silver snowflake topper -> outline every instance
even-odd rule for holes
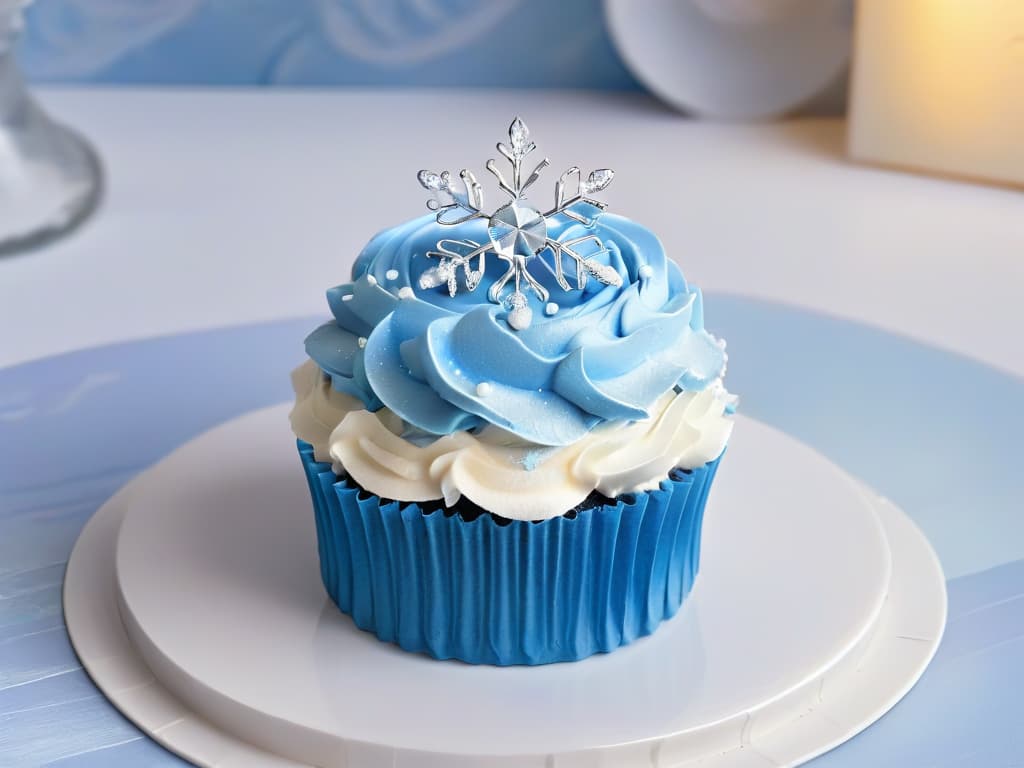
[[[545,157],[523,180],[523,163],[527,155],[536,149],[525,123],[517,116],[508,128],[509,144],[497,143],[497,149],[512,165],[511,182],[505,178],[492,158],[485,166],[511,200],[491,214],[483,212],[483,190],[471,171],[464,169],[459,172],[460,181],[453,180],[449,172],[418,171],[419,183],[435,196],[426,203],[429,209],[437,212],[437,223],[453,226],[486,217],[489,242],[481,244],[469,239],[441,239],[427,256],[438,259],[438,264],[422,273],[419,283],[424,290],[445,285],[452,298],[458,293],[460,268],[465,289],[472,291],[478,286],[484,273],[486,254],[490,252],[509,264],[507,272],[487,289],[489,300],[509,308],[508,323],[513,329],[522,330],[530,325],[533,313],[521,288],[524,282],[542,303],[548,301],[549,293],[529,272],[530,263],[538,262],[548,269],[564,291],[574,290],[564,273],[564,259],[571,259],[576,265],[576,289],[583,290],[590,276],[607,285],[619,286],[623,282],[617,271],[597,258],[608,251],[596,234],[560,241],[548,236],[549,219],[560,215],[590,227],[606,204],[589,196],[606,188],[615,176],[611,169],[595,169],[584,180],[578,167],[567,169],[555,184],[555,206],[543,214],[526,200],[525,193],[550,163]],[[598,210],[590,219],[573,208],[583,203]],[[510,280],[514,282],[514,291],[503,298],[502,294]],[[547,250],[553,257],[553,267],[542,255]],[[558,310],[555,304],[547,304],[549,314]],[[584,245],[590,252],[582,253]]]

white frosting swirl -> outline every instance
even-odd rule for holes
[[[316,460],[331,463],[337,474],[347,473],[364,488],[380,496],[405,501],[443,500],[450,507],[463,495],[484,509],[511,519],[538,520],[559,516],[596,491],[613,498],[626,493],[656,489],[673,468],[694,469],[721,455],[734,424],[725,411],[730,399],[720,385],[695,392],[670,392],[661,397],[646,420],[603,424],[570,445],[551,447],[529,443],[498,427],[488,426],[476,433],[463,431],[437,437],[413,431],[390,410],[366,411],[359,400],[334,389],[314,361],[308,361],[291,375],[297,399],[290,417],[295,436],[313,445]]]

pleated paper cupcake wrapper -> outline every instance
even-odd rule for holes
[[[719,459],[690,472],[676,471],[654,491],[623,495],[613,504],[542,521],[498,521],[486,514],[468,521],[440,510],[425,513],[417,503],[385,502],[333,473],[330,464],[315,462],[311,445],[298,441],[313,500],[322,579],[330,598],[363,629],[408,651],[490,665],[540,664],[581,659],[599,652],[608,652],[654,631],[661,622],[677,613],[698,572],[701,528],[705,503]]]

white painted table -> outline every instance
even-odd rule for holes
[[[43,91],[45,106],[92,138],[107,166],[107,196],[98,214],[71,238],[31,255],[0,261],[0,366],[101,343],[325,311],[324,287],[345,280],[351,261],[373,232],[423,211],[423,199],[413,171],[422,167],[481,167],[513,113],[525,117],[545,154],[558,163],[614,167],[619,173],[607,196],[613,208],[655,228],[692,280],[710,292],[730,292],[778,300],[877,325],[964,354],[1017,374],[1024,374],[1024,347],[1018,339],[1024,316],[1024,193],[851,166],[843,157],[843,124],[835,120],[805,120],[776,124],[730,125],[693,122],[669,112],[644,95],[537,91],[282,91],[80,89]]]

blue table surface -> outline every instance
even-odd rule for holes
[[[874,766],[956,768],[1024,766],[1024,486],[1024,474],[1018,466],[1024,432],[1024,381],[958,356],[855,323],[751,299],[719,295],[706,299],[710,328],[730,341],[729,388],[741,395],[741,411],[799,437],[871,485],[909,513],[933,543],[949,579],[949,623],[937,657],[920,682],[888,715],[857,737],[813,762],[815,768]],[[141,341],[85,350],[0,371],[0,765],[73,768],[186,765],[137,730],[104,699],[81,668],[68,641],[61,608],[61,588],[67,557],[84,522],[127,480],[199,432],[246,411],[291,398],[287,372],[303,359],[301,340],[318,319],[306,318]]]

